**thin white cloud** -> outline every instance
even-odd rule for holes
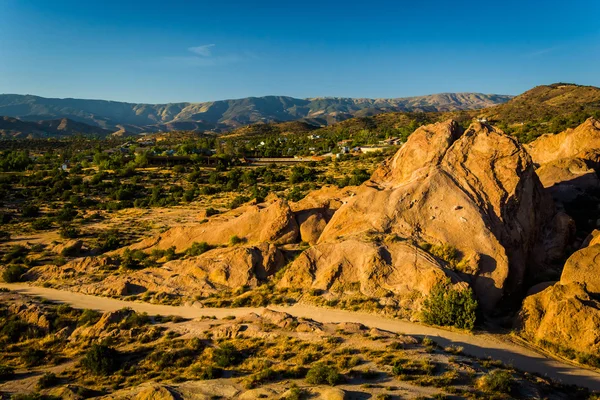
[[[201,46],[189,47],[187,50],[195,55],[163,57],[161,61],[171,64],[175,64],[180,66],[195,67],[201,67],[220,66],[232,64],[248,60],[257,59],[258,56],[250,52],[245,52],[242,54],[212,54],[216,44],[206,44]]]
[[[535,57],[547,54],[553,52],[558,49],[559,49],[559,46],[555,46],[555,47],[546,48],[544,49],[540,49],[536,51],[532,52],[527,55],[530,57]]]
[[[200,46],[192,47],[188,48],[188,52],[189,51],[203,57],[210,57],[212,54],[212,48],[215,47],[215,44],[206,44]]]
[[[232,55],[219,56],[205,57],[191,56],[171,57],[166,57],[165,60],[169,62],[184,66],[199,67],[215,66],[226,65],[236,63],[244,60],[240,57],[232,54]]]

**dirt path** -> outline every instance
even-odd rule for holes
[[[586,387],[592,390],[600,390],[600,374],[594,371],[574,366],[552,359],[522,346],[503,340],[498,336],[487,334],[470,334],[450,331],[366,313],[330,309],[300,304],[288,307],[272,306],[268,308],[286,312],[297,317],[310,318],[321,323],[358,322],[370,327],[406,334],[417,337],[427,336],[433,339],[441,346],[454,345],[463,347],[466,354],[481,358],[491,357],[521,370],[539,374],[566,383]],[[138,312],[145,312],[151,315],[176,315],[186,318],[197,318],[203,316],[214,316],[218,318],[229,316],[244,316],[252,312],[261,313],[264,308],[203,308],[195,306],[172,306],[126,301],[47,288],[30,286],[21,284],[8,284],[0,283],[0,287],[4,287],[25,294],[39,296],[54,301],[63,302],[77,308],[87,308],[105,312],[129,307]]]

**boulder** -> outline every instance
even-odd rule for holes
[[[155,385],[157,386],[152,386],[145,389],[139,392],[135,398],[135,400],[175,400],[176,398],[166,387]]]
[[[445,269],[431,256],[422,250],[405,242],[391,243],[386,245],[354,239],[350,239],[340,242],[318,244],[308,249],[299,256],[286,271],[278,285],[283,287],[326,290],[342,294],[360,292],[371,297],[383,297],[391,293],[397,296],[417,300],[419,294],[426,295],[435,284],[449,277],[455,281],[461,280],[452,271]]]
[[[348,198],[354,195],[355,187],[338,188],[336,187],[324,187],[310,193],[300,201],[289,204],[296,217],[297,222],[299,226],[300,238],[303,241],[312,245],[316,244],[325,227],[335,212],[346,202]]]
[[[600,294],[600,244],[594,244],[578,251],[571,255],[567,260],[563,269],[560,281],[560,284],[579,283],[585,286],[587,292],[593,294]]]
[[[579,250],[570,256],[566,262],[559,282],[554,284],[548,283],[536,285],[525,299],[516,324],[524,337],[535,342],[544,343],[551,343],[586,353],[596,354],[600,353],[600,302],[598,298],[600,291],[600,243],[596,243],[597,234],[589,240],[590,245]]]
[[[600,354],[600,302],[586,291],[584,285],[580,283],[573,283],[563,284],[559,282],[536,294],[526,297],[519,315],[516,326],[520,331],[522,336],[529,340],[543,345],[550,343],[589,354]]]
[[[211,294],[222,288],[234,289],[244,286],[256,287],[284,265],[284,259],[282,254],[275,245],[266,243],[254,245],[248,245],[213,249],[198,256],[169,261],[160,267],[153,267],[131,272],[126,275],[112,275],[99,282],[81,286],[78,290],[88,293],[125,295],[150,291],[181,295]],[[122,291],[126,284],[125,292]]]
[[[549,134],[543,135],[526,146],[527,150],[536,164],[546,164],[558,160],[568,158],[579,157],[589,159],[595,154],[600,153],[600,122],[593,118],[590,118],[574,129],[570,129],[558,134]]]
[[[600,188],[600,181],[594,169],[590,166],[586,160],[579,158],[566,158],[548,162],[537,169],[536,172],[543,186],[548,189],[554,199],[559,202],[566,203],[573,201],[579,196],[583,195],[587,192]]]
[[[205,242],[211,245],[224,245],[228,244],[232,236],[237,236],[249,243],[260,243],[267,242],[275,244],[284,244],[293,243],[298,239],[299,229],[294,214],[285,200],[278,199],[269,204],[245,206],[240,209],[214,217],[206,223],[174,227],[156,237],[144,240],[131,246],[133,250],[140,249],[146,251],[154,249],[166,249],[174,246],[179,253],[191,247],[194,242]]]

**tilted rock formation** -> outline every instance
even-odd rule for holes
[[[600,121],[590,118],[575,129],[570,129],[555,135],[550,134],[544,135],[529,144],[525,145],[533,160],[539,167],[536,171],[542,183],[548,190],[556,201],[564,204],[572,202],[581,196],[596,192],[600,189],[600,181],[596,171],[600,165]]]
[[[201,255],[180,260],[169,261],[160,267],[152,267],[122,275],[110,276],[100,282],[84,285],[75,289],[86,293],[109,295],[122,295],[133,294],[146,291],[160,292],[178,295],[208,295],[222,288],[238,288],[244,286],[255,287],[277,271],[285,262],[282,254],[275,245],[264,243],[257,245],[252,245],[213,249]],[[125,286],[136,289],[131,293],[118,293]]]
[[[548,342],[571,348],[584,353],[598,354],[600,350],[600,269],[600,231],[597,230],[591,233],[584,243],[584,247],[570,256],[566,262],[559,282],[545,285],[525,299],[517,322],[517,326],[524,337],[535,342]]]
[[[270,242],[276,244],[285,244],[295,242],[300,232],[294,214],[285,200],[277,200],[264,207],[260,205],[247,206],[214,218],[203,224],[186,226],[180,226],[172,228],[155,238],[144,240],[130,247],[132,249],[166,249],[174,245],[178,252],[186,250],[195,242],[206,242],[211,245],[218,245],[227,244],[234,235],[244,239],[250,243],[257,243]]]
[[[348,198],[354,195],[355,187],[348,187],[340,189],[335,187],[326,187],[312,192],[300,201],[290,204],[290,208],[294,212],[299,227],[300,239],[305,242],[311,244],[316,244],[325,227],[337,210],[346,202]]]
[[[540,166],[536,171],[539,178],[544,187],[548,189],[554,199],[562,203],[574,201],[578,196],[585,195],[586,192],[600,188],[600,180],[597,175],[595,170],[589,165],[589,161],[581,158],[562,158],[564,159],[554,160]]]
[[[569,129],[558,134],[547,134],[540,137],[525,147],[536,164],[544,164],[561,159],[577,157],[582,158],[589,159],[592,153],[600,153],[600,122],[591,117],[575,129]]]
[[[406,308],[415,308],[413,302],[428,294],[434,285],[449,277],[455,282],[461,281],[457,275],[446,269],[433,257],[419,248],[404,242],[393,242],[385,245],[356,239],[351,239],[340,242],[320,244],[312,247],[302,253],[288,269],[279,283],[280,287],[292,287],[311,288],[340,293],[359,291],[367,296],[382,298],[392,294],[401,300],[401,305]]]
[[[456,122],[448,121],[418,128],[395,156],[376,171],[370,180],[357,189],[357,193],[336,212],[321,235],[317,246],[295,262],[290,271],[301,274],[300,262],[310,266],[305,278],[318,282],[320,270],[331,268],[335,264],[329,255],[339,253],[344,255],[344,260],[353,260],[353,253],[365,253],[357,244],[351,246],[343,245],[349,240],[365,241],[370,236],[378,234],[389,235],[437,245],[447,244],[456,247],[467,261],[470,278],[484,309],[491,310],[503,296],[519,289],[528,269],[532,272],[545,266],[548,254],[562,254],[564,241],[554,239],[568,234],[564,230],[564,215],[556,213],[552,199],[544,191],[536,175],[529,155],[515,139],[488,125],[474,123],[464,134]],[[326,254],[320,262],[318,253]],[[327,244],[331,246],[326,250],[320,250]],[[343,267],[337,276],[344,273]],[[381,270],[372,268],[382,274]]]

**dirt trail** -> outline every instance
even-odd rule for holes
[[[586,387],[592,390],[600,390],[600,374],[594,371],[568,364],[552,359],[525,347],[503,340],[498,336],[487,334],[470,334],[450,331],[366,313],[330,309],[301,304],[290,306],[269,306],[270,309],[286,312],[297,317],[310,318],[321,323],[358,322],[370,327],[406,334],[417,337],[429,336],[441,346],[454,345],[464,347],[464,353],[481,358],[492,357],[521,370],[539,374],[565,383]],[[172,306],[126,301],[54,289],[17,284],[0,283],[0,286],[25,294],[43,297],[49,300],[66,303],[77,308],[87,308],[105,312],[129,307],[138,312],[145,312],[151,315],[175,315],[187,318],[197,318],[203,316],[214,316],[218,318],[229,316],[244,316],[252,312],[261,313],[264,308],[204,308],[196,306]]]

